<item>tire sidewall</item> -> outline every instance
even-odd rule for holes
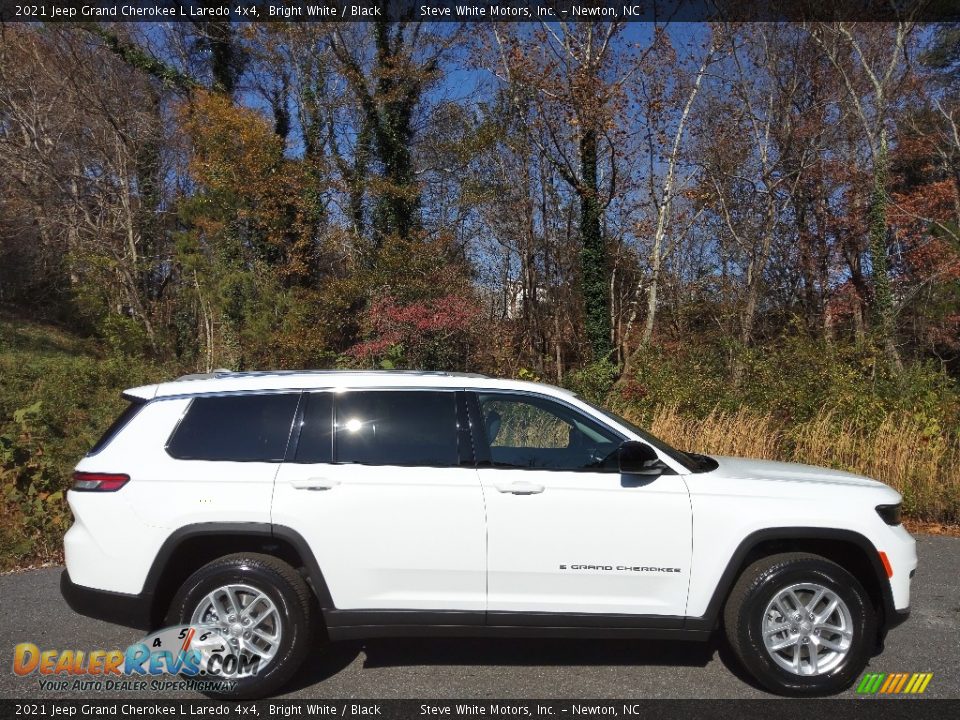
[[[292,658],[304,641],[300,636],[308,630],[308,621],[296,600],[294,591],[282,576],[254,562],[241,560],[213,568],[202,569],[188,579],[173,602],[167,619],[168,625],[190,623],[193,612],[204,597],[216,588],[231,584],[245,584],[265,593],[275,604],[281,616],[282,634],[277,653],[265,669],[253,676],[237,679],[233,691],[225,693],[213,692],[205,693],[213,697],[254,698],[268,694],[283,685],[296,668],[291,666]],[[214,676],[207,676],[212,681]]]
[[[784,566],[775,567],[765,574],[753,585],[741,609],[740,646],[748,650],[742,658],[756,678],[767,688],[781,694],[805,696],[825,695],[840,692],[851,685],[869,660],[872,640],[876,633],[874,612],[861,585],[854,577],[838,566],[814,560],[804,560]],[[800,583],[814,583],[822,585],[838,595],[850,611],[853,630],[852,646],[843,661],[828,673],[809,677],[796,675],[779,666],[770,655],[763,642],[762,629],[764,612],[776,593],[791,585]]]

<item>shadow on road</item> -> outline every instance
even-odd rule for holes
[[[738,678],[756,688],[756,683],[744,673],[737,660],[723,643],[712,641],[708,643],[665,641],[605,640],[435,638],[381,639],[358,642],[335,643],[311,655],[285,691],[292,692],[325,680],[352,664],[360,654],[364,655],[363,669],[414,666],[665,666],[705,667],[715,656]]]
[[[703,643],[648,641],[531,639],[465,639],[446,638],[406,640],[397,639],[368,641],[362,646],[366,656],[365,668],[405,665],[474,665],[530,666],[623,665],[669,665],[704,666],[710,661],[715,649]]]

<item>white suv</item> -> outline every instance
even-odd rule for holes
[[[866,477],[810,466],[699,455],[677,451],[621,418],[554,386],[452,373],[404,372],[217,372],[129,390],[130,406],[78,466],[68,498],[76,521],[66,536],[62,592],[75,611],[143,628],[186,624],[216,626],[251,670],[240,678],[232,695],[251,698],[275,692],[290,678],[313,644],[344,639],[420,635],[707,639],[721,629],[745,668],[769,691],[795,695],[827,694],[850,687],[892,626],[906,618],[917,559],[914,541],[900,523],[900,494]]]

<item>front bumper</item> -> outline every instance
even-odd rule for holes
[[[79,614],[120,625],[146,630],[151,629],[153,598],[151,594],[143,594],[135,595],[99,590],[75,584],[71,579],[68,570],[63,570],[60,579],[60,591],[70,608]]]

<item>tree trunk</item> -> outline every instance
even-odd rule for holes
[[[579,189],[580,204],[582,287],[585,309],[587,337],[596,362],[605,358],[610,354],[610,322],[606,284],[606,251],[601,225],[601,211],[598,194],[598,176],[597,161],[598,143],[596,131],[591,128],[583,131],[580,142],[581,185]]]
[[[893,294],[890,282],[887,255],[887,211],[888,199],[886,190],[888,157],[886,131],[882,129],[878,149],[875,160],[873,178],[874,183],[869,214],[869,250],[874,290],[874,308],[880,343],[890,365],[898,373],[904,368],[895,343],[895,311]]]
[[[651,274],[647,297],[647,311],[644,329],[640,345],[644,347],[649,345],[651,341],[655,323],[658,298],[658,291],[662,260],[661,259],[661,244],[659,240],[654,244],[653,254],[651,260]]]

